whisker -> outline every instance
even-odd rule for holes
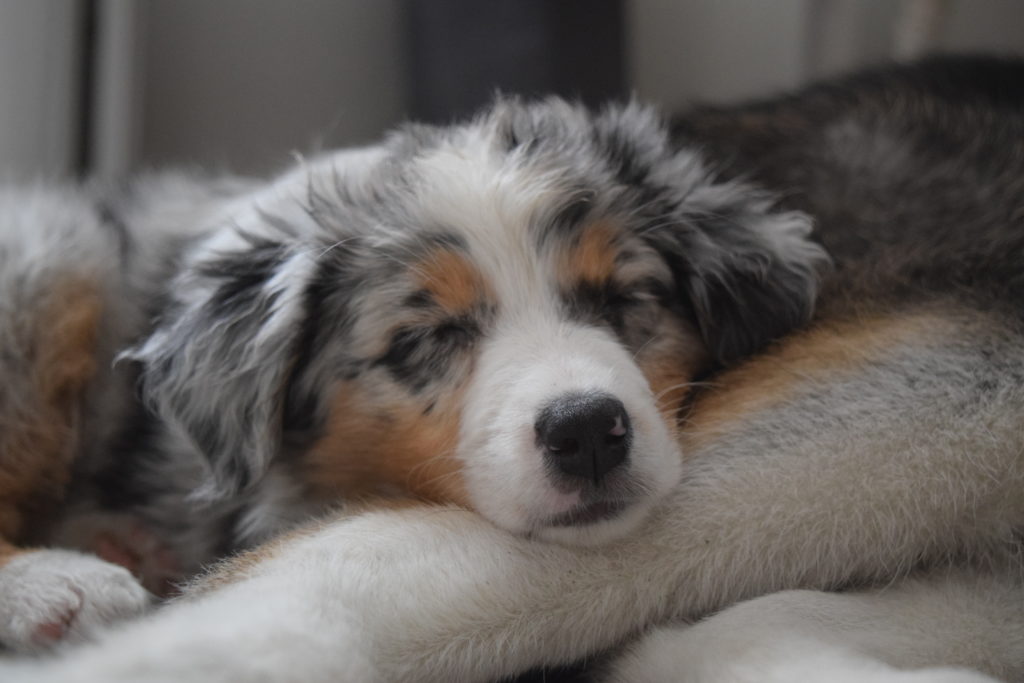
[[[648,340],[643,343],[632,355],[632,360],[636,361],[640,353],[649,345],[656,340],[658,335],[651,335]]]
[[[337,241],[321,249],[316,258],[321,258],[335,249],[342,246],[347,243],[352,241],[356,239],[355,236],[350,236]]]
[[[712,387],[717,386],[712,382],[683,382],[664,388],[655,395],[654,400],[656,404],[660,402],[665,395],[670,392],[685,388],[700,387]]]

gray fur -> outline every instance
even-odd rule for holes
[[[388,297],[410,294],[399,266],[415,216],[439,214],[412,170],[423,152],[448,145],[472,160],[491,141],[510,164],[531,164],[529,177],[553,179],[556,201],[517,207],[535,224],[537,245],[566,238],[558,229],[580,217],[610,212],[639,229],[633,236],[664,261],[646,274],[674,287],[675,315],[687,314],[722,361],[769,340],[806,316],[815,290],[820,303],[807,331],[787,334],[733,370],[713,375],[684,422],[685,474],[646,523],[614,542],[583,550],[506,533],[472,514],[452,508],[384,511],[338,519],[277,547],[275,557],[241,569],[230,589],[202,596],[42,672],[45,681],[67,673],[128,681],[147,668],[178,678],[237,680],[257,662],[278,678],[433,681],[501,679],[537,665],[557,665],[638,639],[635,655],[615,662],[612,680],[658,680],[655,659],[680,680],[988,680],[963,670],[900,671],[911,666],[966,666],[1015,681],[1024,677],[1024,615],[1021,610],[1020,530],[1024,525],[1022,264],[1023,66],[990,60],[936,61],[917,67],[877,72],[750,107],[692,112],[678,121],[678,151],[668,145],[650,115],[631,107],[596,117],[556,100],[534,107],[498,102],[493,136],[478,135],[488,116],[465,128],[412,130],[354,167],[310,171],[302,199],[267,196],[237,204],[229,228],[284,233],[317,246],[322,300],[333,333],[308,347],[291,395],[316,407],[321,377],[370,371],[358,362],[360,345],[388,311]],[[263,401],[279,378],[274,362],[224,392],[197,373],[184,384],[157,372],[147,386],[172,424],[186,424],[238,390]],[[253,247],[245,239],[227,239],[192,251],[162,326],[193,325],[216,312],[217,286],[198,277],[204,263]],[[160,328],[138,354],[143,361],[196,356],[208,368],[210,335],[166,335]],[[819,291],[814,287],[822,252],[802,238],[810,214],[836,263]],[[242,462],[268,483],[288,461],[242,450]],[[237,336],[215,354],[269,340],[269,351],[281,352],[278,335]],[[281,481],[261,502],[270,510],[296,496]],[[265,642],[288,643],[305,656],[266,659]],[[258,305],[227,310],[246,331]],[[231,422],[222,443],[247,442]],[[435,237],[453,227],[429,223],[419,228]],[[268,307],[269,284],[255,297]]]
[[[410,265],[438,244],[466,251],[466,235],[449,222],[428,218],[426,206],[445,200],[427,187],[423,161],[450,150],[469,156],[485,151],[500,171],[526,179],[522,196],[539,193],[527,214],[538,263],[567,246],[585,222],[608,218],[622,227],[632,277],[619,294],[631,301],[615,319],[620,342],[637,352],[656,336],[664,318],[700,330],[714,358],[732,361],[805,321],[810,316],[823,255],[807,238],[809,222],[803,213],[775,210],[773,197],[742,182],[720,182],[692,149],[673,147],[663,122],[650,110],[634,103],[594,113],[557,99],[531,103],[501,97],[475,120],[448,128],[406,127],[369,150],[310,160],[267,183],[177,175],[148,177],[123,188],[46,189],[39,208],[22,211],[47,247],[27,254],[13,227],[5,237],[4,278],[27,278],[32,287],[45,288],[65,265],[61,242],[69,234],[85,244],[105,282],[108,305],[100,378],[85,404],[106,407],[90,416],[63,526],[55,535],[64,544],[88,547],[94,530],[123,515],[137,516],[174,552],[185,575],[223,552],[259,541],[321,507],[306,501],[300,471],[304,452],[320,433],[336,382],[358,376],[378,387],[376,399],[385,413],[396,396],[418,401],[425,412],[469,375],[480,340],[488,338],[504,303],[494,301],[463,319],[442,347],[428,328],[395,326],[409,317],[415,290]],[[603,329],[610,323],[598,298],[586,323]],[[77,216],[98,227],[67,232]],[[8,378],[20,378],[16,357],[5,365]],[[8,346],[16,351],[31,346],[32,339],[17,339]],[[30,298],[12,295],[11,305],[27,309]],[[107,367],[117,368],[117,384],[108,386]],[[132,405],[136,376],[142,407]],[[575,303],[562,305],[569,320]]]

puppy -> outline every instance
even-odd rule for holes
[[[671,153],[685,159],[699,149],[725,188],[738,177],[786,197],[763,221],[797,210],[813,215],[836,266],[825,278],[810,327],[783,336],[762,352],[706,377],[684,414],[679,442],[683,475],[642,520],[590,547],[549,541],[543,530],[514,534],[461,507],[448,505],[343,513],[230,560],[192,586],[189,599],[53,663],[6,666],[0,673],[31,681],[124,680],[484,681],[501,679],[537,665],[557,665],[611,651],[600,675],[612,681],[983,681],[1024,679],[1024,597],[1018,556],[1024,513],[1021,417],[1024,412],[1024,331],[1019,308],[1022,262],[1020,138],[1024,67],[1014,62],[949,59],[867,74],[768,102],[727,110],[698,110],[679,120]],[[745,309],[749,325],[775,300],[754,297]],[[712,331],[693,298],[697,330]],[[755,258],[760,275],[780,271]]]
[[[608,653],[599,675],[610,681],[983,681],[1024,679],[1024,599],[1019,560],[1024,514],[1024,324],[1021,320],[1024,67],[1015,62],[944,59],[825,84],[792,96],[740,108],[694,111],[680,120],[671,143],[635,108],[592,118],[566,105],[502,106],[472,125],[440,134],[429,153],[418,134],[345,160],[327,187],[313,186],[306,207],[285,222],[265,204],[231,223],[245,228],[327,222],[322,201],[335,186],[367,200],[366,223],[386,246],[416,205],[419,230],[461,230],[481,281],[471,302],[506,291],[492,273],[526,273],[512,293],[524,306],[500,328],[504,308],[494,307],[462,366],[451,346],[441,355],[394,331],[373,345],[374,322],[393,314],[386,302],[418,303],[459,288],[411,286],[398,275],[350,279],[342,267],[312,279],[324,290],[316,316],[290,318],[285,278],[251,276],[252,286],[221,289],[231,255],[251,250],[255,242],[233,238],[204,246],[190,253],[162,324],[137,350],[156,409],[179,414],[178,430],[222,399],[226,426],[263,428],[264,411],[233,412],[229,392],[258,400],[269,385],[245,381],[281,371],[255,350],[305,328],[295,320],[336,324],[326,335],[381,361],[375,370],[337,360],[312,367],[290,366],[300,388],[346,368],[352,382],[373,371],[389,396],[428,396],[434,379],[464,369],[459,431],[452,454],[466,498],[489,518],[450,504],[344,512],[229,560],[195,584],[184,601],[56,661],[0,667],[12,679],[36,682],[165,680],[486,681]],[[648,312],[678,331],[670,357],[733,359],[734,367],[706,376],[684,415],[678,445],[661,452],[632,390],[639,377],[654,385],[642,337],[629,341],[630,329],[650,329]],[[546,404],[591,382],[623,404],[629,423],[599,401],[611,446],[632,429],[628,455],[597,479],[561,468],[567,444],[544,438]],[[599,307],[581,309],[562,283],[598,281],[589,256],[615,241],[588,237],[596,225],[622,238],[611,283],[631,282],[633,258],[657,265],[640,280],[670,286],[669,305],[623,304],[607,286]],[[303,462],[243,448],[215,462],[221,487],[254,477],[260,466]],[[396,248],[380,260],[427,282],[465,280],[462,262],[432,271],[416,249]],[[621,311],[625,325],[572,315],[540,336],[505,345],[502,337],[551,314],[554,301],[565,311]],[[825,276],[809,328],[785,332],[807,313],[820,253],[802,237],[807,218],[811,214],[836,266]],[[647,474],[679,452],[681,476],[661,498]],[[236,373],[219,374],[207,343],[236,339]],[[367,239],[349,235],[311,253],[357,260]],[[560,216],[569,227],[508,244],[503,236],[536,234],[536,216]],[[418,148],[381,168],[431,168],[380,185],[374,164]],[[186,385],[167,378],[211,376],[206,395],[175,399]],[[394,443],[398,430],[375,429],[371,441],[334,441],[353,450]],[[282,324],[247,326],[244,315],[217,329],[218,314],[240,309]],[[318,358],[332,343],[310,331],[298,357]],[[565,248],[580,250],[570,267],[537,268]],[[655,396],[691,375],[675,371],[645,399],[664,409]],[[480,244],[507,246],[499,259],[479,261]],[[585,177],[612,183],[596,194],[578,194]],[[366,294],[386,281],[397,295],[384,301]],[[380,398],[336,399],[375,412]],[[280,416],[311,414],[295,396]],[[754,185],[785,195],[777,210]],[[736,359],[776,335],[785,335],[749,359]],[[404,388],[402,372],[423,382],[420,392]],[[551,463],[538,477],[525,469],[538,459]],[[602,487],[648,498],[602,497]],[[687,338],[701,341],[695,356],[682,353]],[[506,477],[483,486],[489,465]],[[646,502],[645,519],[620,519]],[[567,350],[560,361],[548,361],[548,348]],[[634,500],[617,514],[607,501]]]
[[[461,504],[516,535],[575,545],[597,545],[632,533],[680,479],[679,417],[693,379],[751,353],[809,320],[825,253],[808,239],[810,220],[800,211],[777,209],[773,194],[715,174],[695,147],[677,147],[651,110],[630,104],[594,114],[556,99],[533,104],[503,98],[471,122],[447,128],[407,127],[375,147],[317,157],[268,183],[174,176],[149,177],[123,188],[12,190],[3,201],[0,328],[8,341],[2,363],[0,466],[4,537],[13,543],[78,549],[22,551],[8,545],[0,574],[0,641],[30,651],[62,637],[79,640],[104,621],[143,610],[147,597],[125,568],[157,594],[218,558],[258,544],[343,501],[377,495]]]

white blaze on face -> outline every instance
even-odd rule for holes
[[[627,531],[660,495],[664,495],[678,480],[681,471],[678,449],[654,402],[645,377],[622,346],[606,332],[538,316],[506,321],[484,342],[466,399],[459,450],[470,495],[479,511],[503,527],[519,532],[533,532],[545,538],[582,542],[601,540]],[[568,512],[581,502],[579,493],[567,492],[555,485],[534,431],[539,412],[554,399],[568,393],[606,393],[622,401],[632,423],[633,437],[628,459],[616,476],[628,479],[624,487],[639,495],[621,517],[589,526],[545,526],[544,521]]]
[[[477,510],[502,527],[555,540],[578,543],[598,542],[629,531],[652,505],[678,481],[681,469],[678,448],[658,410],[648,382],[631,354],[610,331],[570,321],[559,299],[555,254],[538,254],[536,228],[546,209],[558,204],[559,195],[543,176],[512,167],[484,140],[440,149],[421,159],[419,198],[427,219],[465,238],[471,258],[489,284],[495,298],[496,316],[478,344],[476,364],[466,392],[457,456],[462,460],[469,497]],[[615,397],[625,406],[633,432],[628,459],[615,472],[617,486],[616,501],[627,500],[628,507],[615,518],[587,525],[550,525],[545,522],[570,512],[585,502],[580,492],[555,481],[538,442],[535,426],[539,413],[555,398],[570,393],[601,393]],[[620,419],[612,433],[621,436],[626,430]]]

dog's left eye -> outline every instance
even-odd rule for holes
[[[479,325],[471,319],[452,318],[435,325],[417,325],[401,327],[392,333],[387,350],[375,360],[373,364],[386,367],[394,378],[417,391],[446,374],[454,362],[458,360],[463,352],[471,347],[480,334]]]
[[[449,352],[458,350],[471,345],[479,333],[478,326],[471,321],[456,319],[449,319],[435,326],[422,325],[398,328],[392,335],[388,349],[380,360],[386,364],[417,354]]]

